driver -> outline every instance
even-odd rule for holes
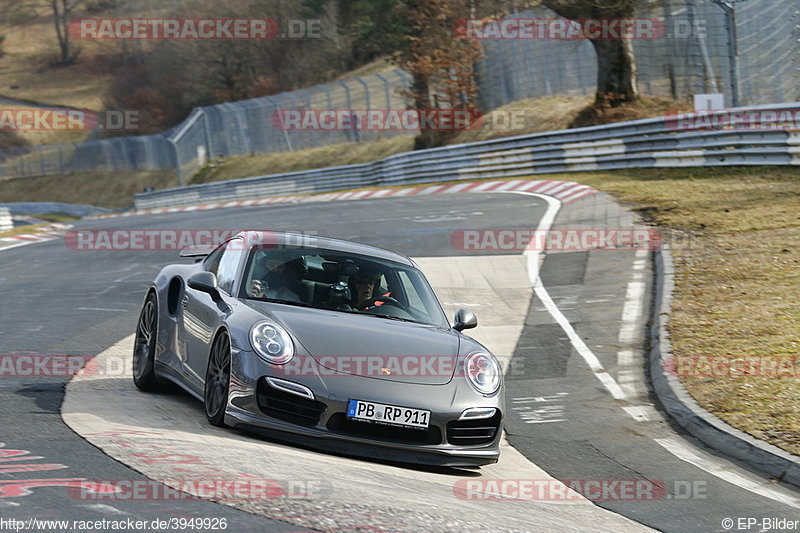
[[[264,257],[256,267],[249,293],[251,297],[266,298],[302,302],[301,298],[292,289],[294,282],[303,277],[307,269],[305,258],[301,256],[287,261],[285,257],[273,253]],[[257,272],[260,266],[261,272]]]
[[[377,295],[374,294],[380,283],[381,274],[374,271],[363,270],[351,277],[351,282],[352,306],[357,309],[361,309],[363,305]]]

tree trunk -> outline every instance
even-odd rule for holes
[[[597,54],[598,64],[597,91],[595,100],[597,104],[609,104],[613,106],[637,99],[639,95],[637,85],[637,71],[632,42],[627,40],[591,40]]]
[[[72,63],[74,59],[71,48],[69,30],[69,17],[73,9],[80,2],[76,2],[70,6],[66,0],[51,0],[51,5],[54,17],[54,22],[60,53],[60,65],[68,65]]]
[[[628,39],[616,40],[590,40],[597,54],[598,70],[597,88],[595,103],[604,107],[608,105],[615,106],[623,102],[635,100],[639,97],[637,85],[637,72],[632,40]],[[573,20],[588,19],[630,19],[636,16],[637,0],[543,0],[543,4],[564,18]]]
[[[419,111],[431,109],[429,82],[426,76],[416,73],[412,82],[412,90],[414,97],[414,101],[415,109]],[[414,138],[414,149],[424,149],[437,146],[438,139],[437,132],[422,128],[419,135]]]

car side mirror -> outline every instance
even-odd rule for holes
[[[477,319],[474,313],[466,309],[461,308],[455,313],[453,329],[457,331],[462,331],[466,329],[471,329],[477,327],[478,324]]]
[[[187,283],[190,288],[202,292],[208,293],[214,300],[220,297],[217,279],[213,272],[203,271],[194,274],[189,278]]]

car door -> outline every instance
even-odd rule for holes
[[[183,303],[183,323],[186,341],[186,373],[198,390],[202,390],[206,372],[208,358],[214,334],[223,322],[230,308],[225,301],[231,297],[245,251],[244,246],[244,239],[235,237],[210,254],[204,264],[205,268],[216,275],[220,296],[216,301],[210,294],[187,287]]]

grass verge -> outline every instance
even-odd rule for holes
[[[608,192],[655,223],[684,233],[689,238],[673,251],[676,270],[676,287],[669,328],[675,357],[721,357],[722,368],[739,366],[733,360],[743,356],[774,357],[800,355],[800,236],[800,170],[795,167],[700,168],[620,171],[562,176]],[[683,384],[699,404],[733,426],[792,453],[800,455],[800,367],[795,367],[783,377],[726,377],[713,370],[713,377],[682,377]]]
[[[19,235],[24,235],[34,233],[38,230],[47,227],[51,224],[30,224],[32,225],[19,226],[7,231],[0,231],[0,239],[2,238],[13,237]]]
[[[177,178],[174,171],[133,172],[118,171],[113,173],[99,172],[70,174],[61,176],[49,176],[14,178],[0,180],[0,202],[62,202],[76,204],[88,204],[111,209],[129,208],[133,203],[133,195],[147,187],[159,189],[177,186]]]

